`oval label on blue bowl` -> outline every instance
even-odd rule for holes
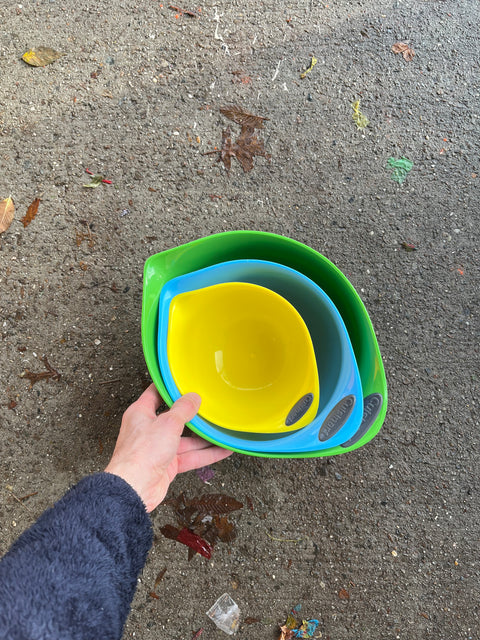
[[[294,424],[301,418],[302,418],[312,404],[314,396],[312,393],[308,393],[298,400],[292,408],[287,416],[285,422],[286,426],[290,426]]]
[[[348,419],[355,405],[356,399],[353,394],[345,397],[340,400],[330,412],[321,427],[318,434],[318,438],[321,442],[325,442],[331,438],[341,429]]]
[[[341,445],[344,449],[355,444],[365,435],[377,418],[380,412],[383,402],[383,396],[379,393],[372,393],[364,399],[364,408],[363,417],[358,429],[352,437],[346,442]]]

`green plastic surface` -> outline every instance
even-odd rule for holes
[[[383,423],[387,409],[387,389],[385,373],[373,326],[363,303],[352,285],[337,267],[326,258],[308,246],[287,237],[259,231],[232,231],[205,237],[151,256],[145,262],[141,327],[143,349],[147,367],[154,383],[169,407],[173,404],[162,380],[157,357],[158,301],[162,286],[172,278],[225,261],[239,259],[255,259],[268,260],[286,265],[301,272],[317,283],[334,302],[342,316],[350,337],[360,373],[364,398],[374,393],[382,394],[383,402],[379,413],[367,432],[358,442],[347,448],[339,446],[305,454],[249,452],[235,448],[237,452],[264,457],[281,458],[333,456],[353,450],[367,443],[377,434]],[[190,424],[190,428],[201,436],[206,437]],[[206,438],[216,444],[215,440]]]

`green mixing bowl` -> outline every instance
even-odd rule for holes
[[[320,286],[331,299],[341,314],[348,331],[360,373],[364,398],[364,418],[357,435],[343,445],[308,453],[278,453],[252,452],[236,449],[240,453],[265,457],[283,458],[333,456],[353,450],[365,444],[377,434],[383,423],[387,408],[387,389],[385,373],[376,337],[368,314],[360,298],[351,284],[338,268],[326,258],[311,248],[295,240],[274,234],[256,231],[233,231],[208,236],[151,256],[145,262],[141,327],[143,349],[147,367],[154,383],[169,407],[173,402],[166,389],[160,371],[157,355],[158,303],[160,292],[164,284],[175,277],[225,261],[241,259],[251,259],[268,260],[282,264],[301,272]],[[191,429],[204,437],[193,425],[188,424]],[[206,438],[216,444],[220,444],[211,438]]]

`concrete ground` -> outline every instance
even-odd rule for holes
[[[477,0],[363,1],[211,2],[174,8],[156,1],[4,0],[0,7],[0,200],[12,196],[17,212],[9,229],[0,235],[0,432],[0,552],[5,552],[13,540],[82,476],[104,468],[112,451],[122,412],[149,382],[140,341],[143,263],[154,253],[212,233],[236,229],[266,230],[298,239],[328,257],[350,278],[366,305],[375,327],[389,382],[389,408],[383,429],[369,445],[346,455],[308,460],[265,460],[236,454],[218,465],[208,486],[193,472],[176,480],[170,494],[227,493],[245,504],[231,516],[238,534],[234,542],[217,544],[210,562],[197,555],[189,563],[187,548],[160,535],[161,526],[176,522],[170,507],[162,506],[152,515],[157,539],[140,580],[124,637],[187,639],[203,627],[202,639],[225,637],[204,614],[221,594],[228,591],[241,608],[240,638],[277,638],[290,608],[301,602],[303,617],[319,619],[316,637],[343,640],[348,638],[469,639],[479,638],[478,313],[479,264],[478,255],[480,89],[479,42],[480,6]],[[220,148],[228,121],[218,109],[233,104],[269,119],[260,134],[271,160],[258,156],[247,174],[233,158],[230,175],[209,151]],[[66,55],[46,67],[30,67],[20,59],[28,49],[47,45]],[[414,163],[401,185],[394,180],[388,159],[404,157]],[[46,372],[43,356],[59,375],[29,384],[22,371]],[[369,126],[357,129],[351,104],[358,99]],[[89,189],[86,168],[112,181]],[[21,220],[36,197],[41,200],[35,217],[25,228]],[[400,41],[416,53],[410,61],[391,50]],[[166,574],[151,596],[157,574],[166,566]],[[319,61],[302,80],[313,56]]]

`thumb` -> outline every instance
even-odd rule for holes
[[[201,398],[197,393],[191,392],[179,398],[172,406],[170,410],[170,414],[183,425],[194,417],[197,413],[201,404]]]

